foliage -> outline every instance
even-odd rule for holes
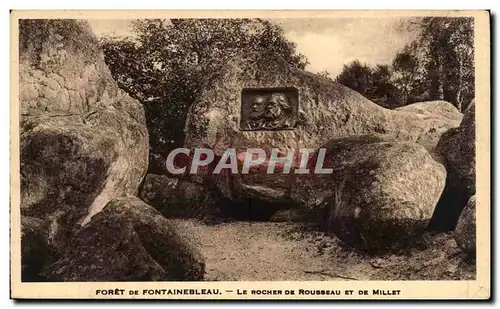
[[[415,72],[412,87],[419,89],[420,97],[413,100],[435,100],[439,99],[451,102],[460,110],[464,111],[475,95],[474,82],[474,19],[465,17],[458,18],[436,17],[425,17],[419,23],[421,33],[415,44],[405,52],[416,60],[411,68]],[[399,80],[395,80],[396,84],[403,86],[407,85]]]
[[[345,65],[343,71],[335,80],[359,92],[373,101],[385,107],[392,108],[421,101],[442,100],[450,102],[463,112],[474,97],[475,93],[474,84],[474,39],[473,19],[464,17],[457,18],[441,17],[426,17],[413,22],[411,26],[416,27],[420,33],[416,40],[408,44],[396,54],[390,66],[383,66],[379,65],[373,68],[355,61]]]
[[[377,65],[374,69],[358,61],[354,61],[349,64],[344,66],[343,70],[340,75],[337,76],[336,81],[352,89],[357,91],[364,96],[376,103],[387,108],[395,108],[403,105],[400,92],[392,83],[390,80],[392,72],[390,67],[386,65]]]

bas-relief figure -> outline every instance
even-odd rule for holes
[[[291,129],[295,126],[298,101],[296,89],[288,89],[284,90],[276,89],[268,89],[264,90],[256,89],[245,89],[242,93],[241,130],[282,130]]]

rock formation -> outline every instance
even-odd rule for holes
[[[385,134],[396,140],[423,144],[429,149],[433,148],[442,133],[451,128],[459,126],[460,116],[445,102],[436,103],[435,112],[416,113],[411,107],[400,110],[389,110],[375,104],[356,92],[328,79],[290,67],[277,55],[256,53],[237,57],[231,62],[204,88],[191,108],[186,125],[186,147],[192,148],[201,146],[211,148],[220,156],[225,149],[233,147],[242,152],[248,147],[275,148],[285,151],[292,149],[309,148],[314,150],[331,140],[346,137],[377,133]],[[298,104],[296,119],[292,129],[254,130],[244,127],[242,102],[246,91],[266,89],[274,88],[276,93],[270,94],[267,98],[259,92],[250,103],[256,105],[268,102],[265,110],[282,107],[284,115],[293,109],[293,99],[278,106],[272,105],[272,96],[280,93],[293,97],[290,93],[298,93]],[[292,177],[271,175],[263,173],[258,177],[259,186],[255,184],[257,176],[249,175],[245,176],[219,175],[213,179],[220,191],[229,199],[253,198],[257,197],[266,200],[288,200]],[[266,119],[273,113],[267,112],[262,117]]]
[[[71,246],[67,247],[60,259],[44,270],[43,275],[50,281],[183,281],[201,280],[204,275],[204,259],[198,251],[180,235],[174,226],[156,210],[135,197],[113,199],[102,211],[94,216],[91,220],[74,238]]]
[[[186,144],[191,147],[203,144],[217,150],[224,149],[232,145],[237,145],[242,140],[248,140],[256,144],[263,144],[280,148],[292,148],[305,147],[314,149],[335,138],[373,133],[387,133],[399,140],[414,141],[437,141],[441,133],[459,125],[460,120],[444,117],[438,113],[431,115],[412,112],[385,109],[370,101],[358,93],[333,81],[308,72],[289,67],[283,59],[276,55],[256,53],[237,57],[222,70],[218,75],[202,92],[191,108],[186,125]],[[269,131],[240,131],[242,89],[263,88],[273,88],[275,87],[297,89],[299,105],[297,120],[293,130]],[[441,110],[452,109],[445,105]]]
[[[20,21],[19,52],[20,80],[20,118],[22,246],[23,281],[83,281],[202,280],[204,273],[203,258],[158,211],[136,198],[148,164],[148,134],[142,105],[119,89],[107,67],[97,41],[86,22],[75,20],[31,20]]]
[[[148,204],[159,210],[165,217],[170,218],[174,217],[181,218],[203,218],[207,215],[210,215],[210,211],[215,209],[214,201],[208,190],[201,185],[195,182],[191,182],[184,180],[167,176],[168,175],[146,174],[139,197]]]
[[[375,251],[399,247],[420,236],[433,216],[437,219],[435,208],[447,181],[447,189],[460,188],[468,198],[475,193],[474,104],[470,106],[464,118],[451,104],[441,101],[418,103],[392,110],[382,108],[354,91],[326,78],[290,67],[275,54],[253,53],[237,56],[212,78],[208,79],[189,111],[185,128],[187,148],[205,147],[215,151],[215,161],[194,175],[146,175],[148,160],[148,134],[142,105],[118,88],[105,64],[98,43],[86,22],[74,20],[21,20],[19,41],[20,95],[22,253],[23,281],[115,281],[202,280],[206,269],[203,257],[166,217],[199,218],[216,214],[244,220],[305,221],[315,220],[346,243],[359,248]],[[268,156],[275,148],[284,154],[291,150],[296,151],[290,173],[280,173],[284,167],[278,163],[275,173],[268,173],[269,161],[250,168],[249,174],[212,173],[227,148],[235,148],[237,165],[240,171],[247,148],[262,148]],[[313,171],[320,147],[327,150],[323,167],[333,169],[329,174],[296,174],[293,170],[299,166],[298,150],[309,148],[313,154],[308,168]],[[475,204],[464,211],[456,231],[457,243],[466,251],[472,251],[471,227]],[[439,141],[436,151],[442,155],[449,172],[429,154]],[[192,156],[183,162],[189,164]]]
[[[455,122],[459,122],[463,119],[463,114],[452,104],[446,101],[428,101],[424,102],[420,102],[414,103],[393,109],[399,111],[410,112],[426,116],[429,118],[435,118],[442,117],[450,120]]]
[[[467,204],[463,210],[459,218],[456,228],[454,232],[455,239],[459,247],[464,251],[472,255],[476,255],[476,197],[474,194],[469,200]]]
[[[445,167],[433,160],[423,146],[409,142],[396,142],[382,135],[366,135],[332,140],[321,148],[326,148],[324,167],[334,169],[332,174],[317,174],[297,175],[292,190],[292,199],[321,214],[322,222],[326,229],[334,232],[340,239],[349,244],[369,250],[383,250],[408,244],[425,230],[433,214],[435,206],[444,188],[446,175]],[[316,153],[310,163],[314,164],[317,157]]]
[[[437,208],[431,225],[431,229],[440,231],[453,230],[462,211],[471,196],[475,195],[476,188],[475,146],[475,104],[473,100],[469,105],[464,115],[462,122],[458,128],[453,128],[443,134],[436,148],[436,152],[440,154],[444,159],[443,161],[447,169],[448,173],[445,190]]]
[[[103,56],[96,39],[86,22],[73,20],[31,20],[20,20],[19,51],[20,83],[21,185],[21,200],[22,214],[50,221],[49,227],[50,243],[56,247],[63,246],[80,224],[88,221],[93,214],[97,213],[113,198],[137,194],[138,187],[147,169],[148,137],[143,109],[140,103],[130,97],[118,88],[103,60]]]
[[[447,167],[450,173],[450,177],[454,183],[463,187],[469,197],[475,194],[476,189],[475,184],[476,171],[475,162],[475,104],[473,100],[466,110],[462,121],[459,127],[451,129],[444,134],[442,136],[437,147],[440,152],[445,156]]]

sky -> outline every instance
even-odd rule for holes
[[[271,21],[282,26],[288,39],[296,43],[298,52],[306,55],[310,63],[305,69],[315,73],[327,70],[334,78],[341,72],[343,65],[357,59],[370,65],[383,64],[389,64],[396,53],[415,37],[415,33],[409,32],[406,27],[401,26],[406,22],[401,18],[388,17],[384,18],[326,18],[306,19],[302,18],[272,19]],[[99,37],[106,35],[131,35],[130,20],[88,20],[95,34]]]

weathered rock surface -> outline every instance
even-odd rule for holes
[[[252,144],[248,141],[243,141],[238,145],[232,145],[236,153],[238,173],[230,173],[229,169],[222,170],[220,174],[214,174],[210,175],[209,181],[213,182],[217,188],[225,198],[235,201],[247,199],[255,199],[273,203],[287,203],[289,200],[289,190],[291,182],[293,178],[293,170],[296,166],[295,162],[292,163],[290,174],[283,173],[283,163],[277,162],[275,166],[274,173],[268,173],[269,161],[271,153],[271,147],[267,145]],[[266,157],[265,161],[258,165],[250,166],[248,173],[241,173],[247,151],[248,150],[256,147],[262,149],[265,153]]]
[[[459,127],[448,131],[442,136],[437,147],[438,150],[446,157],[447,167],[454,182],[462,184],[469,196],[474,195],[476,190],[475,185],[476,170],[475,161],[475,104],[474,101],[468,106],[463,119]]]
[[[383,135],[366,135],[333,140],[322,147],[327,148],[323,167],[333,169],[332,174],[314,174],[298,175],[292,188],[292,198],[299,203],[321,214],[325,228],[333,232],[342,240],[350,245],[370,250],[385,250],[405,244],[421,234],[427,226],[432,216],[436,204],[444,188],[446,172],[443,166],[435,161],[423,146],[409,142],[396,142]],[[310,162],[309,169],[313,169],[317,158],[316,153]]]
[[[280,57],[273,54],[254,53],[236,57],[204,89],[191,107],[186,124],[186,147],[191,148],[202,146],[214,149],[217,155],[221,156],[223,151],[228,148],[258,147],[264,145],[268,148],[277,148],[281,150],[307,148],[315,149],[333,139],[375,133],[386,134],[397,140],[421,143],[432,148],[437,142],[442,132],[459,125],[459,121],[438,115],[386,109],[375,104],[354,91],[328,79],[290,67]],[[241,130],[241,106],[243,89],[254,88],[276,88],[278,87],[296,88],[298,92],[297,122],[291,130],[264,130],[253,131]],[[259,177],[260,188],[258,194],[264,199],[284,199],[282,193],[286,195],[291,184],[290,177],[262,173]],[[226,177],[218,187],[226,197],[251,197],[252,190],[240,190],[234,194],[235,190],[255,185],[247,182],[253,177]]]
[[[275,55],[257,53],[237,57],[220,73],[220,77],[204,90],[192,107],[189,115],[186,130],[188,146],[205,144],[217,150],[226,148],[227,144],[243,138],[254,142],[280,148],[296,148],[300,145],[311,148],[316,148],[334,138],[372,133],[388,133],[401,140],[416,141],[420,139],[434,138],[445,129],[456,127],[459,123],[440,117],[424,117],[415,113],[404,112],[382,108],[354,91],[328,79],[289,67],[284,60]],[[275,87],[294,87],[298,89],[299,97],[299,111],[300,119],[294,130],[282,131],[241,131],[239,127],[241,92],[243,88],[272,88]]]
[[[21,239],[22,281],[27,282],[40,280],[39,273],[44,265],[47,263],[51,255],[48,243],[48,233],[46,225],[44,221],[40,219],[31,217],[21,216]]]
[[[463,114],[452,104],[446,101],[439,100],[435,101],[430,101],[413,103],[408,105],[393,109],[397,111],[410,112],[415,113],[430,118],[434,118],[443,117],[455,122],[459,122],[463,119]]]
[[[99,213],[94,216],[91,220],[73,239],[61,258],[44,270],[43,274],[48,281],[166,281],[201,280],[204,275],[204,260],[199,251],[181,236],[173,225],[156,210],[135,197],[114,199]]]
[[[147,174],[144,179],[142,187],[139,196],[142,200],[148,204],[153,206],[161,212],[162,210],[157,208],[162,208],[166,204],[170,198],[175,195],[175,190],[179,179],[170,177],[165,175],[151,174]]]
[[[113,198],[137,194],[138,187],[147,169],[148,145],[148,135],[142,105],[119,89],[105,64],[97,40],[86,22],[74,20],[20,20],[19,44],[21,137],[21,200],[22,214],[43,219],[54,219],[49,231],[52,246],[61,247],[82,221],[87,222],[93,214],[97,213]]]
[[[464,115],[462,122],[458,128],[453,128],[443,134],[435,150],[444,158],[444,163],[448,172],[445,191],[440,201],[431,224],[431,228],[435,230],[453,230],[463,209],[471,196],[475,195],[476,188],[475,139],[475,104],[473,100],[468,107]]]
[[[183,218],[202,218],[214,210],[215,205],[212,197],[208,190],[201,185],[197,183],[181,179],[170,177],[166,175],[150,174],[146,175],[139,197],[144,201],[158,210],[168,218],[174,217]]]
[[[474,194],[469,200],[466,206],[463,210],[459,218],[454,234],[455,239],[459,247],[464,251],[470,254],[475,255],[476,251],[476,198]]]

